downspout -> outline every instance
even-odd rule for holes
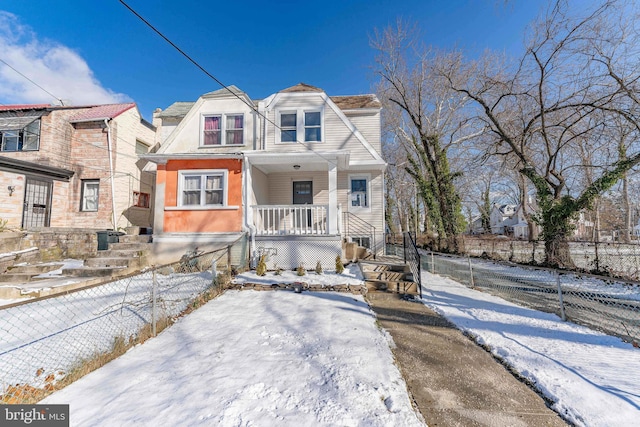
[[[252,252],[256,248],[255,241],[255,236],[257,232],[255,225],[253,223],[253,212],[250,213],[251,208],[249,204],[249,191],[251,180],[249,175],[250,167],[248,160],[245,154],[242,154],[243,164],[243,191],[244,223],[245,228],[249,230],[250,242],[249,254],[250,262],[253,259]]]
[[[114,231],[117,231],[117,224],[116,211],[115,196],[114,173],[112,153],[112,149],[111,130],[108,123],[109,119],[104,118],[104,121],[107,132],[108,153],[111,190],[112,217],[113,227]]]

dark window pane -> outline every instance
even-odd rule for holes
[[[307,112],[309,113],[305,113],[305,126],[320,126],[321,124],[321,116],[320,112]]]
[[[351,181],[351,187],[352,192],[366,192],[367,188],[366,187],[366,180],[364,179],[354,179],[352,180]]]
[[[296,117],[296,113],[291,113],[289,114],[281,114],[281,127],[295,127],[297,126]]]
[[[305,131],[305,141],[310,141],[314,142],[317,141],[321,141],[321,129],[319,128],[306,128]]]
[[[297,134],[296,130],[282,130],[281,133],[281,141],[284,142],[295,142],[297,139]]]

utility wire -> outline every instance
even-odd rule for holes
[[[0,62],[4,63],[5,65],[27,80],[51,96],[56,100],[59,101],[62,106],[64,106],[64,102],[58,97],[54,95],[50,92],[19,71],[15,68],[2,59],[0,57]]]
[[[137,12],[123,0],[118,1],[123,5],[132,13],[158,35],[168,43],[194,65],[209,77],[250,108],[254,112],[270,123],[276,128],[282,130],[281,127],[268,117],[260,112],[253,104],[248,102],[233,91],[208,71],[195,60],[185,52],[154,26]],[[296,143],[300,144],[310,151],[317,155],[328,162],[333,164],[333,160],[328,159],[316,151],[311,147],[306,145],[300,141],[296,139]]]

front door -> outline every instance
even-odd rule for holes
[[[27,177],[26,179],[24,205],[23,211],[22,228],[43,227],[48,227],[50,224],[51,200],[52,194],[52,182],[47,180]]]
[[[293,204],[313,204],[313,190],[312,181],[293,181]],[[306,231],[311,225],[311,209],[303,209],[305,210],[296,211],[295,218],[296,225]]]

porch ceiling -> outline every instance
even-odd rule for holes
[[[336,152],[328,153],[312,152],[310,153],[267,153],[253,154],[246,157],[249,163],[265,173],[294,172],[328,171],[330,163],[336,163],[339,170],[345,170],[349,163],[349,152]]]

